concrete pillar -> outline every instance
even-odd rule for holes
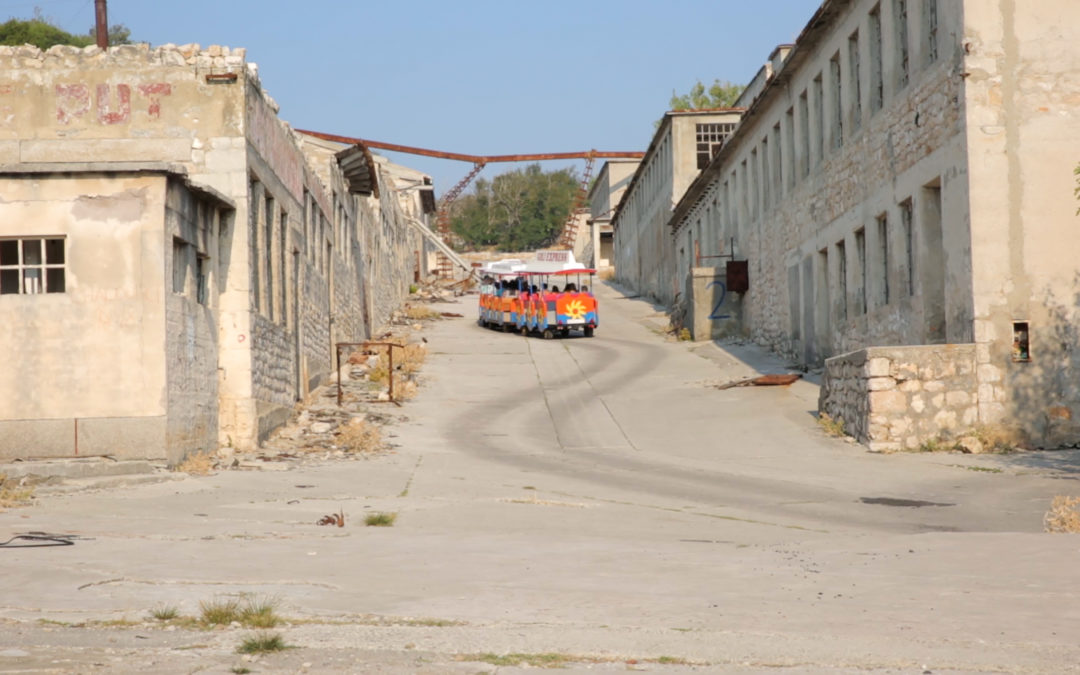
[[[708,340],[742,335],[741,308],[741,296],[727,291],[725,267],[691,267],[686,286],[687,310],[687,325],[696,341]]]

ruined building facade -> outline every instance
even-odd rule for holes
[[[622,195],[611,217],[616,280],[665,304],[672,304],[681,293],[682,283],[675,274],[676,266],[694,253],[684,247],[680,250],[665,229],[674,205],[734,129],[739,118],[739,110],[673,111],[664,115],[645,154]]]
[[[876,450],[911,448],[940,436],[955,438],[981,426],[1003,426],[1025,435],[1032,446],[1051,447],[1080,443],[1080,330],[1080,259],[1073,172],[1080,155],[1080,6],[1070,1],[1020,2],[1016,0],[825,0],[781,62],[773,64],[733,133],[661,226],[674,250],[723,248],[748,265],[746,293],[707,297],[713,319],[698,338],[736,332],[808,366],[824,366],[821,411],[843,419],[850,432]],[[676,279],[696,274],[672,257]],[[620,260],[642,254],[626,249],[616,254]]]
[[[296,134],[277,117],[277,106],[262,89],[254,64],[247,63],[242,49],[139,45],[108,49],[0,47],[0,342],[8,377],[0,390],[0,458],[98,455],[178,461],[191,452],[227,445],[249,450],[288,415],[296,403],[333,370],[334,342],[362,341],[400,303],[414,279],[427,273],[425,246],[412,221],[428,219],[418,191],[404,189],[421,177],[367,154],[365,181],[348,181],[338,163],[339,150]]]

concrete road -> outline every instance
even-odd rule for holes
[[[298,462],[281,471],[241,472],[46,498],[33,507],[0,514],[0,535],[36,530],[79,535],[74,547],[0,550],[0,672],[517,672],[547,659],[577,671],[731,672],[1032,673],[1080,672],[1080,538],[1042,533],[1042,518],[1055,494],[1080,494],[1077,452],[987,456],[909,454],[879,455],[825,434],[815,422],[817,386],[804,380],[790,387],[718,389],[709,386],[763,372],[782,372],[783,365],[752,347],[665,341],[657,308],[609,287],[600,289],[602,324],[595,337],[544,341],[481,329],[474,322],[473,297],[443,308],[468,318],[433,323],[425,332],[431,348],[420,396],[400,409],[380,408],[400,419],[388,429],[395,452],[366,461]],[[290,624],[277,629],[294,649],[245,661],[235,651],[246,629],[203,631],[148,620],[150,609],[169,606],[193,617],[201,604],[240,593],[276,598]],[[377,510],[399,514],[392,528],[363,527],[363,515]],[[313,521],[340,508],[348,516],[345,528],[316,527]]]

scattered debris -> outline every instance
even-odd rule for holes
[[[345,523],[345,516],[344,516],[343,510],[336,514],[330,514],[323,517],[317,521],[317,525],[324,526],[331,526],[344,527]]]
[[[450,312],[439,312],[439,316],[446,318],[463,318],[464,316],[463,314]]]
[[[29,533],[15,535],[8,540],[0,543],[0,547],[9,548],[41,547],[54,546],[69,546],[74,545],[74,540],[80,538],[76,535],[72,535],[54,534],[42,532],[27,532]],[[11,543],[17,541],[21,542],[25,541],[34,543]]]
[[[770,374],[728,382],[728,383],[717,385],[711,385],[718,389],[723,390],[736,387],[757,386],[787,386],[802,378],[802,374],[796,373],[788,373],[784,374]]]

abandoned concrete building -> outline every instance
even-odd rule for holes
[[[414,222],[425,224],[433,206],[427,177],[374,156],[363,147],[335,146],[294,133],[282,120],[242,49],[139,45],[101,49],[0,47],[0,315],[0,342],[7,378],[0,390],[0,459],[97,455],[177,461],[189,453],[229,445],[248,450],[289,415],[295,403],[331,372],[334,342],[362,341],[399,305],[412,281],[426,274],[430,254]]]
[[[667,234],[667,223],[674,205],[734,129],[741,111],[727,110],[669,112],[664,115],[645,154],[611,216],[611,224],[613,232],[616,279],[665,304],[672,304],[681,291],[681,284],[676,281],[674,240]]]
[[[589,190],[588,201],[590,215],[589,222],[593,256],[584,262],[596,269],[608,269],[614,264],[614,253],[613,230],[611,223],[612,216],[622,196],[625,192],[640,162],[635,159],[612,159],[605,162]]]
[[[709,318],[694,324],[698,339],[729,334],[744,335],[802,364],[824,367],[820,410],[844,421],[848,431],[875,450],[910,449],[938,436],[958,437],[980,426],[1003,427],[1023,435],[1037,448],[1080,444],[1080,257],[1073,172],[1080,155],[1080,3],[1065,0],[1038,2],[969,0],[825,0],[779,63],[773,61],[736,129],[663,221],[640,219],[629,232],[616,223],[617,279],[667,302],[676,287],[700,293],[689,302]],[[692,282],[695,277],[725,280],[725,260],[704,262],[686,255],[695,249],[745,262],[749,281],[743,294]],[[638,261],[655,254],[644,246],[671,257],[652,266],[672,275],[656,281]]]

